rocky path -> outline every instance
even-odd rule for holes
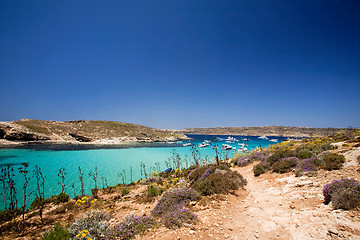
[[[255,178],[252,172],[253,164],[243,168],[233,168],[247,179],[248,183],[245,190],[236,191],[236,195],[216,196],[204,199],[191,208],[199,217],[200,223],[194,226],[190,226],[175,230],[171,230],[161,227],[142,236],[138,239],[281,239],[292,239],[296,240],[311,239],[360,239],[360,218],[358,210],[349,211],[339,210],[332,210],[331,205],[323,205],[322,189],[324,184],[341,176],[346,176],[359,178],[356,167],[350,166],[345,169],[331,172],[320,171],[316,177],[295,177],[293,173],[283,174],[267,173]]]

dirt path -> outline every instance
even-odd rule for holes
[[[243,168],[233,168],[247,179],[248,183],[245,190],[236,191],[237,195],[215,196],[195,205],[192,209],[199,217],[201,223],[175,230],[171,230],[161,227],[144,235],[138,239],[268,239],[292,239],[296,240],[311,239],[360,239],[360,220],[359,211],[332,210],[331,205],[324,205],[322,191],[324,184],[341,176],[360,177],[354,165],[342,170],[332,172],[320,171],[316,177],[295,177],[293,173],[282,174],[267,173],[255,178],[252,171],[253,164]]]

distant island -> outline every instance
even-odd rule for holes
[[[253,136],[264,136],[262,135],[271,136],[296,137],[318,137],[334,135],[339,131],[344,130],[344,128],[316,128],[300,127],[278,126],[264,126],[260,127],[222,127],[200,128],[187,128],[178,131],[185,134],[215,135],[230,135]]]
[[[51,121],[27,119],[21,119],[20,121],[4,122],[0,122],[0,146],[47,143],[54,144],[118,144],[140,142],[150,142],[173,141],[187,138],[183,133],[166,130],[160,130],[135,124],[112,121],[89,121],[85,120],[71,121]]]
[[[140,143],[147,143],[188,139],[187,134],[214,135],[230,135],[253,136],[260,136],[264,135],[269,136],[298,137],[315,137],[330,136],[343,129],[339,128],[314,128],[300,127],[278,126],[246,127],[222,127],[200,128],[188,128],[180,130],[161,130],[135,124],[113,121],[93,121],[87,120],[65,121],[52,121],[28,119],[22,119],[18,121],[6,122],[0,122],[0,146],[7,146],[27,144],[109,144]]]

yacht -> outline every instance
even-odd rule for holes
[[[197,146],[200,148],[201,148],[209,146],[209,143],[207,142],[203,142]]]
[[[268,137],[264,135],[257,138],[267,140],[268,138]]]
[[[274,142],[278,142],[278,139],[271,139],[268,141]]]
[[[248,149],[245,147],[241,147],[237,150],[240,152],[248,152]]]
[[[223,144],[221,150],[229,150],[233,148],[233,147],[227,144]]]
[[[188,143],[184,143],[183,146],[191,146],[192,145],[189,141]]]

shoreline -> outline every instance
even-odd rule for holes
[[[14,149],[31,147],[36,146],[57,146],[61,147],[62,146],[87,147],[96,149],[97,148],[116,148],[116,146],[120,148],[135,147],[137,145],[142,147],[146,144],[161,144],[165,143],[169,141],[179,141],[192,139],[188,137],[186,138],[176,139],[172,138],[160,140],[149,140],[151,139],[142,140],[126,139],[128,140],[110,139],[106,139],[98,140],[90,142],[68,141],[64,140],[56,140],[34,141],[11,141],[3,139],[0,139],[0,149]]]

